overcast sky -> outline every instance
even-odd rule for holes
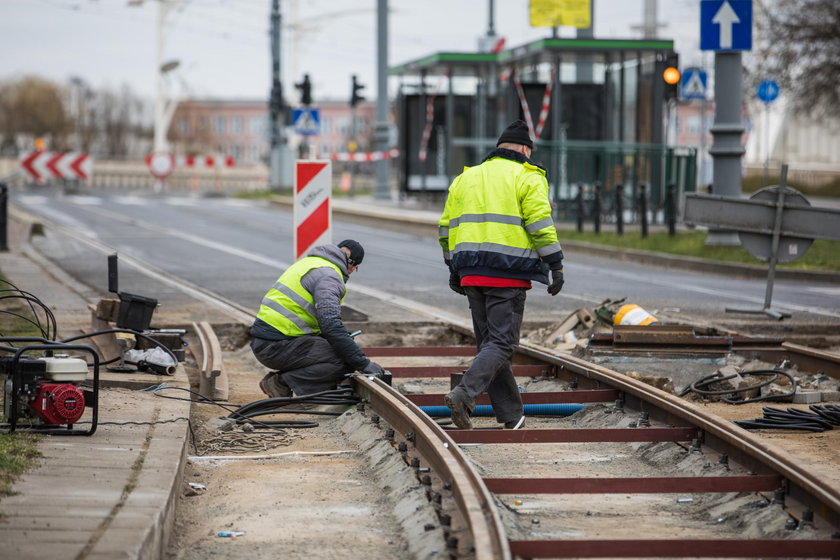
[[[155,91],[157,13],[159,0],[132,0],[140,6],[129,6],[129,0],[0,0],[0,80],[31,73],[62,82],[75,75],[95,87],[130,85],[140,95],[151,98]],[[176,83],[182,97],[265,99],[270,88],[269,0],[167,0],[177,5],[166,24],[165,60],[180,60]],[[351,74],[357,74],[369,99],[375,96],[376,44],[376,0],[280,0],[284,26],[282,70],[287,100],[297,102],[297,92],[290,86],[306,72],[312,76],[314,99],[349,99]],[[488,0],[389,0],[390,14],[389,65],[395,65],[441,51],[475,52],[478,40],[488,29]],[[703,63],[699,49],[699,0],[659,0],[659,21],[665,23],[658,37],[674,40],[683,66]],[[632,28],[643,20],[643,0],[595,0],[595,38],[641,38],[641,32]],[[509,48],[551,35],[549,28],[530,28],[528,14],[529,0],[496,0],[495,30]],[[574,37],[574,28],[560,28],[561,37]]]

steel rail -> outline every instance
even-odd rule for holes
[[[403,395],[377,381],[359,378],[360,393],[373,410],[414,445],[414,450],[452,492],[460,514],[476,548],[468,552],[477,560],[508,557],[501,553],[534,558],[569,557],[754,556],[778,557],[784,556],[822,557],[840,552],[840,540],[716,539],[675,540],[671,539],[522,541],[506,540],[498,516],[491,493],[619,493],[787,491],[797,488],[814,498],[805,503],[836,524],[835,491],[824,486],[812,475],[800,471],[795,463],[779,450],[757,440],[753,435],[674,396],[604,367],[524,343],[517,351],[516,362],[528,361],[530,367],[551,366],[550,371],[562,376],[572,375],[578,386],[590,384],[595,389],[566,392],[576,393],[618,397],[627,409],[628,402],[673,426],[640,428],[488,430],[445,430],[416,407],[417,402],[439,401],[441,395]],[[693,441],[703,443],[716,451],[733,447],[744,452],[773,474],[724,477],[579,479],[485,479],[472,472],[471,465],[458,448],[458,444],[498,444],[631,441]],[[459,355],[462,350],[439,352],[430,347],[417,353],[424,356]],[[414,355],[414,348],[382,352],[390,356]],[[440,368],[441,376],[455,368]],[[492,542],[490,550],[480,545]]]
[[[807,496],[813,497],[817,503],[813,505],[816,511],[836,524],[840,523],[840,488],[828,488],[815,474],[801,471],[792,457],[776,446],[758,439],[755,435],[727,421],[712,415],[685,400],[605,367],[568,355],[562,355],[545,348],[530,344],[520,344],[518,351],[522,354],[555,365],[560,369],[632,395],[641,401],[642,406],[651,405],[703,431],[707,444],[711,436],[786,478],[789,484],[795,485]],[[802,498],[799,493],[794,491],[795,497]]]
[[[229,382],[227,374],[223,367],[221,346],[213,328],[208,322],[202,321],[197,323],[193,321],[192,326],[199,339],[199,356],[195,356],[200,367],[199,378],[199,394],[206,399],[226,401],[229,396]]]
[[[360,397],[370,405],[371,409],[397,431],[403,434],[413,434],[411,440],[416,450],[444,483],[450,486],[460,514],[471,535],[472,540],[469,544],[476,560],[491,559],[510,560],[511,554],[504,528],[492,496],[477,473],[472,468],[469,461],[455,442],[435,421],[397,391],[380,381],[358,376],[353,378],[356,384],[356,390]]]

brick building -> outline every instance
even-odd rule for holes
[[[197,155],[232,156],[238,166],[267,164],[269,151],[269,115],[267,102],[263,100],[185,100],[177,106],[167,135],[175,155],[193,156]],[[351,109],[346,101],[324,101],[316,104],[320,111],[321,134],[301,138],[290,126],[287,133],[289,145],[295,149],[303,139],[309,144],[318,157],[327,158],[333,153],[349,151],[349,142],[353,139],[353,121]],[[375,107],[373,103],[360,103],[355,110],[355,140],[358,152],[370,150],[373,142],[373,123],[375,116]]]

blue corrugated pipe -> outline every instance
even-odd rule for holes
[[[527,416],[568,416],[580,410],[586,406],[582,404],[525,404],[523,413]],[[449,408],[445,406],[422,406],[419,408],[431,417],[445,417],[450,416],[451,412]],[[476,405],[471,416],[494,416],[493,409],[491,405]]]

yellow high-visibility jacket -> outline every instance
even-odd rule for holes
[[[320,334],[321,332],[315,313],[314,298],[301,284],[302,277],[314,269],[323,268],[332,268],[344,284],[343,273],[339,266],[328,260],[319,256],[308,256],[292,264],[279,278],[263,298],[257,317],[287,336],[299,336],[305,334]]]
[[[443,213],[439,221],[439,240],[444,253],[445,262],[462,277],[472,275],[533,280],[548,284],[548,271],[562,268],[563,253],[559,243],[548,197],[548,185],[544,170],[517,152],[496,148],[480,165],[465,169],[451,184]]]

